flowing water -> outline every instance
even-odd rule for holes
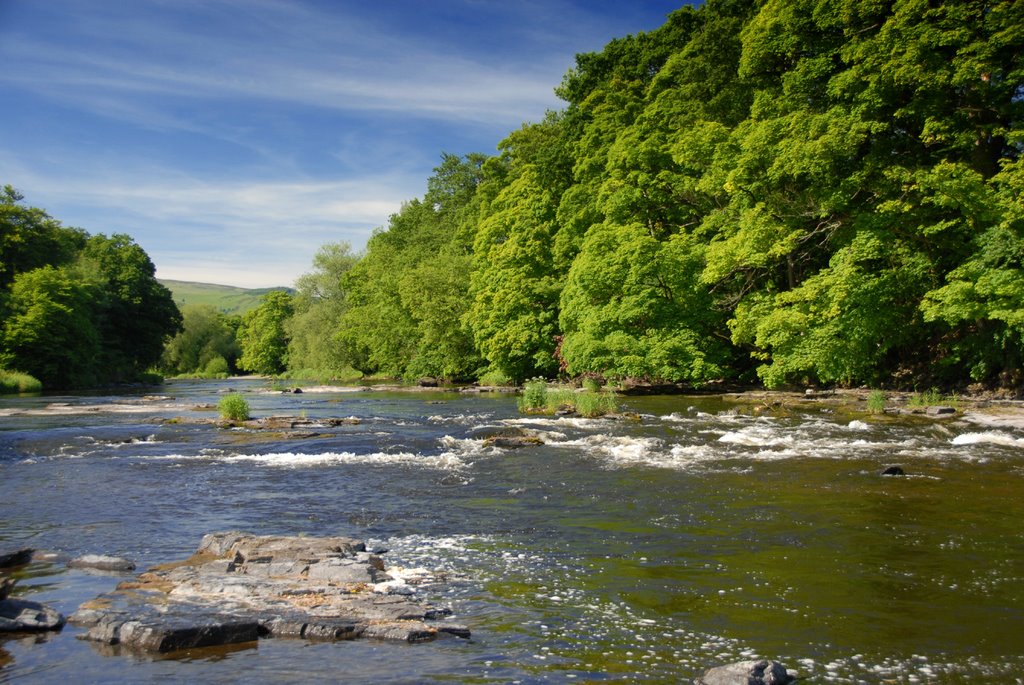
[[[444,393],[265,393],[261,381],[169,382],[165,399],[87,396],[0,399],[0,547],[28,546],[69,556],[91,553],[123,555],[145,566],[187,557],[208,531],[354,536],[390,550],[387,563],[445,572],[448,584],[421,588],[421,597],[451,608],[474,636],[413,645],[370,641],[318,643],[282,639],[161,658],[119,654],[77,639],[78,627],[36,638],[0,639],[0,682],[234,682],[243,677],[268,682],[338,681],[385,683],[682,682],[709,666],[755,657],[775,658],[815,683],[1021,683],[1024,673],[1024,429],[967,422],[883,421],[808,410],[758,413],[715,397],[626,398],[623,408],[640,414],[639,420],[522,417],[512,396]],[[197,424],[227,385],[245,391],[255,416],[358,417],[361,422],[296,437]],[[121,578],[38,561],[18,571],[20,594],[70,613],[83,601],[113,588]],[[511,425],[539,431],[545,446],[516,449],[485,448],[482,436]],[[891,463],[904,466],[906,477],[883,477],[879,472]],[[63,413],[27,411],[55,402],[67,403]]]

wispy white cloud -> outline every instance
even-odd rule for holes
[[[140,169],[135,173],[90,175],[39,175],[0,150],[0,167],[14,170],[28,204],[45,208],[58,220],[70,214],[79,218],[81,226],[92,233],[129,233],[140,243],[157,265],[161,277],[204,280],[217,277],[215,282],[250,287],[289,285],[310,267],[313,255],[323,243],[343,240],[360,250],[373,229],[385,225],[388,217],[399,210],[403,202],[422,193],[422,178],[397,175],[305,181],[205,181],[162,169]],[[198,277],[205,268],[214,276]]]
[[[622,3],[609,0],[390,0],[368,4],[359,0],[134,0],[126,4],[87,0],[0,0],[4,21],[0,23],[0,84],[7,98],[0,112],[0,182],[13,184],[57,218],[95,233],[128,232],[149,252],[162,276],[249,286],[287,285],[308,268],[315,250],[326,241],[348,240],[356,249],[408,199],[421,195],[441,152],[492,151],[504,134],[560,105],[552,93],[577,51],[595,50],[622,31],[615,17],[634,17],[667,0]]]
[[[189,122],[161,113],[161,98],[216,100],[242,98],[257,101],[273,101],[333,110],[398,112],[408,116],[513,126],[543,114],[544,109],[558,104],[552,93],[558,74],[565,69],[565,55],[538,54],[533,45],[525,45],[519,62],[490,62],[484,53],[467,56],[452,46],[431,42],[427,33],[395,34],[354,14],[317,12],[294,3],[264,2],[196,6],[198,28],[158,23],[158,14],[145,23],[131,15],[92,16],[88,11],[76,22],[70,42],[39,35],[7,35],[0,50],[8,62],[20,66],[0,73],[0,81],[101,115],[117,117],[149,127],[157,123],[191,128]],[[239,12],[233,24],[213,23],[205,30],[201,20],[223,8],[250,9],[251,4],[264,12]],[[80,48],[83,36],[92,36],[91,46],[102,45],[102,50]]]

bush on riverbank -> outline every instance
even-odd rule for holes
[[[560,411],[566,411],[586,417],[595,417],[615,412],[617,408],[615,394],[587,389],[578,390],[572,387],[559,385],[551,387],[542,379],[534,379],[525,384],[518,405],[521,412],[528,413],[537,413],[554,414]]]
[[[233,421],[247,421],[250,417],[249,411],[249,406],[244,397],[237,393],[231,393],[221,398],[218,404],[218,408],[223,419]]]
[[[16,371],[9,371],[0,369],[0,394],[12,394],[38,392],[42,391],[42,385],[40,381],[34,377],[28,374]]]

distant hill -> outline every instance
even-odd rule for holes
[[[259,305],[263,296],[269,292],[279,290],[294,292],[291,288],[283,287],[250,289],[221,285],[163,279],[157,279],[171,291],[175,302],[179,306],[209,304],[228,314],[243,314]]]

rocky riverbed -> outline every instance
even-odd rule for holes
[[[119,584],[115,590],[83,604],[70,618],[72,623],[87,628],[84,639],[144,652],[166,653],[184,649],[249,642],[268,637],[292,637],[320,640],[343,640],[363,638],[424,642],[443,636],[470,637],[468,627],[441,620],[451,612],[415,601],[409,573],[397,568],[387,572],[382,556],[367,551],[364,543],[344,537],[255,536],[237,532],[206,534],[194,555],[183,561],[160,565]],[[437,581],[424,571],[411,573],[416,582]]]

